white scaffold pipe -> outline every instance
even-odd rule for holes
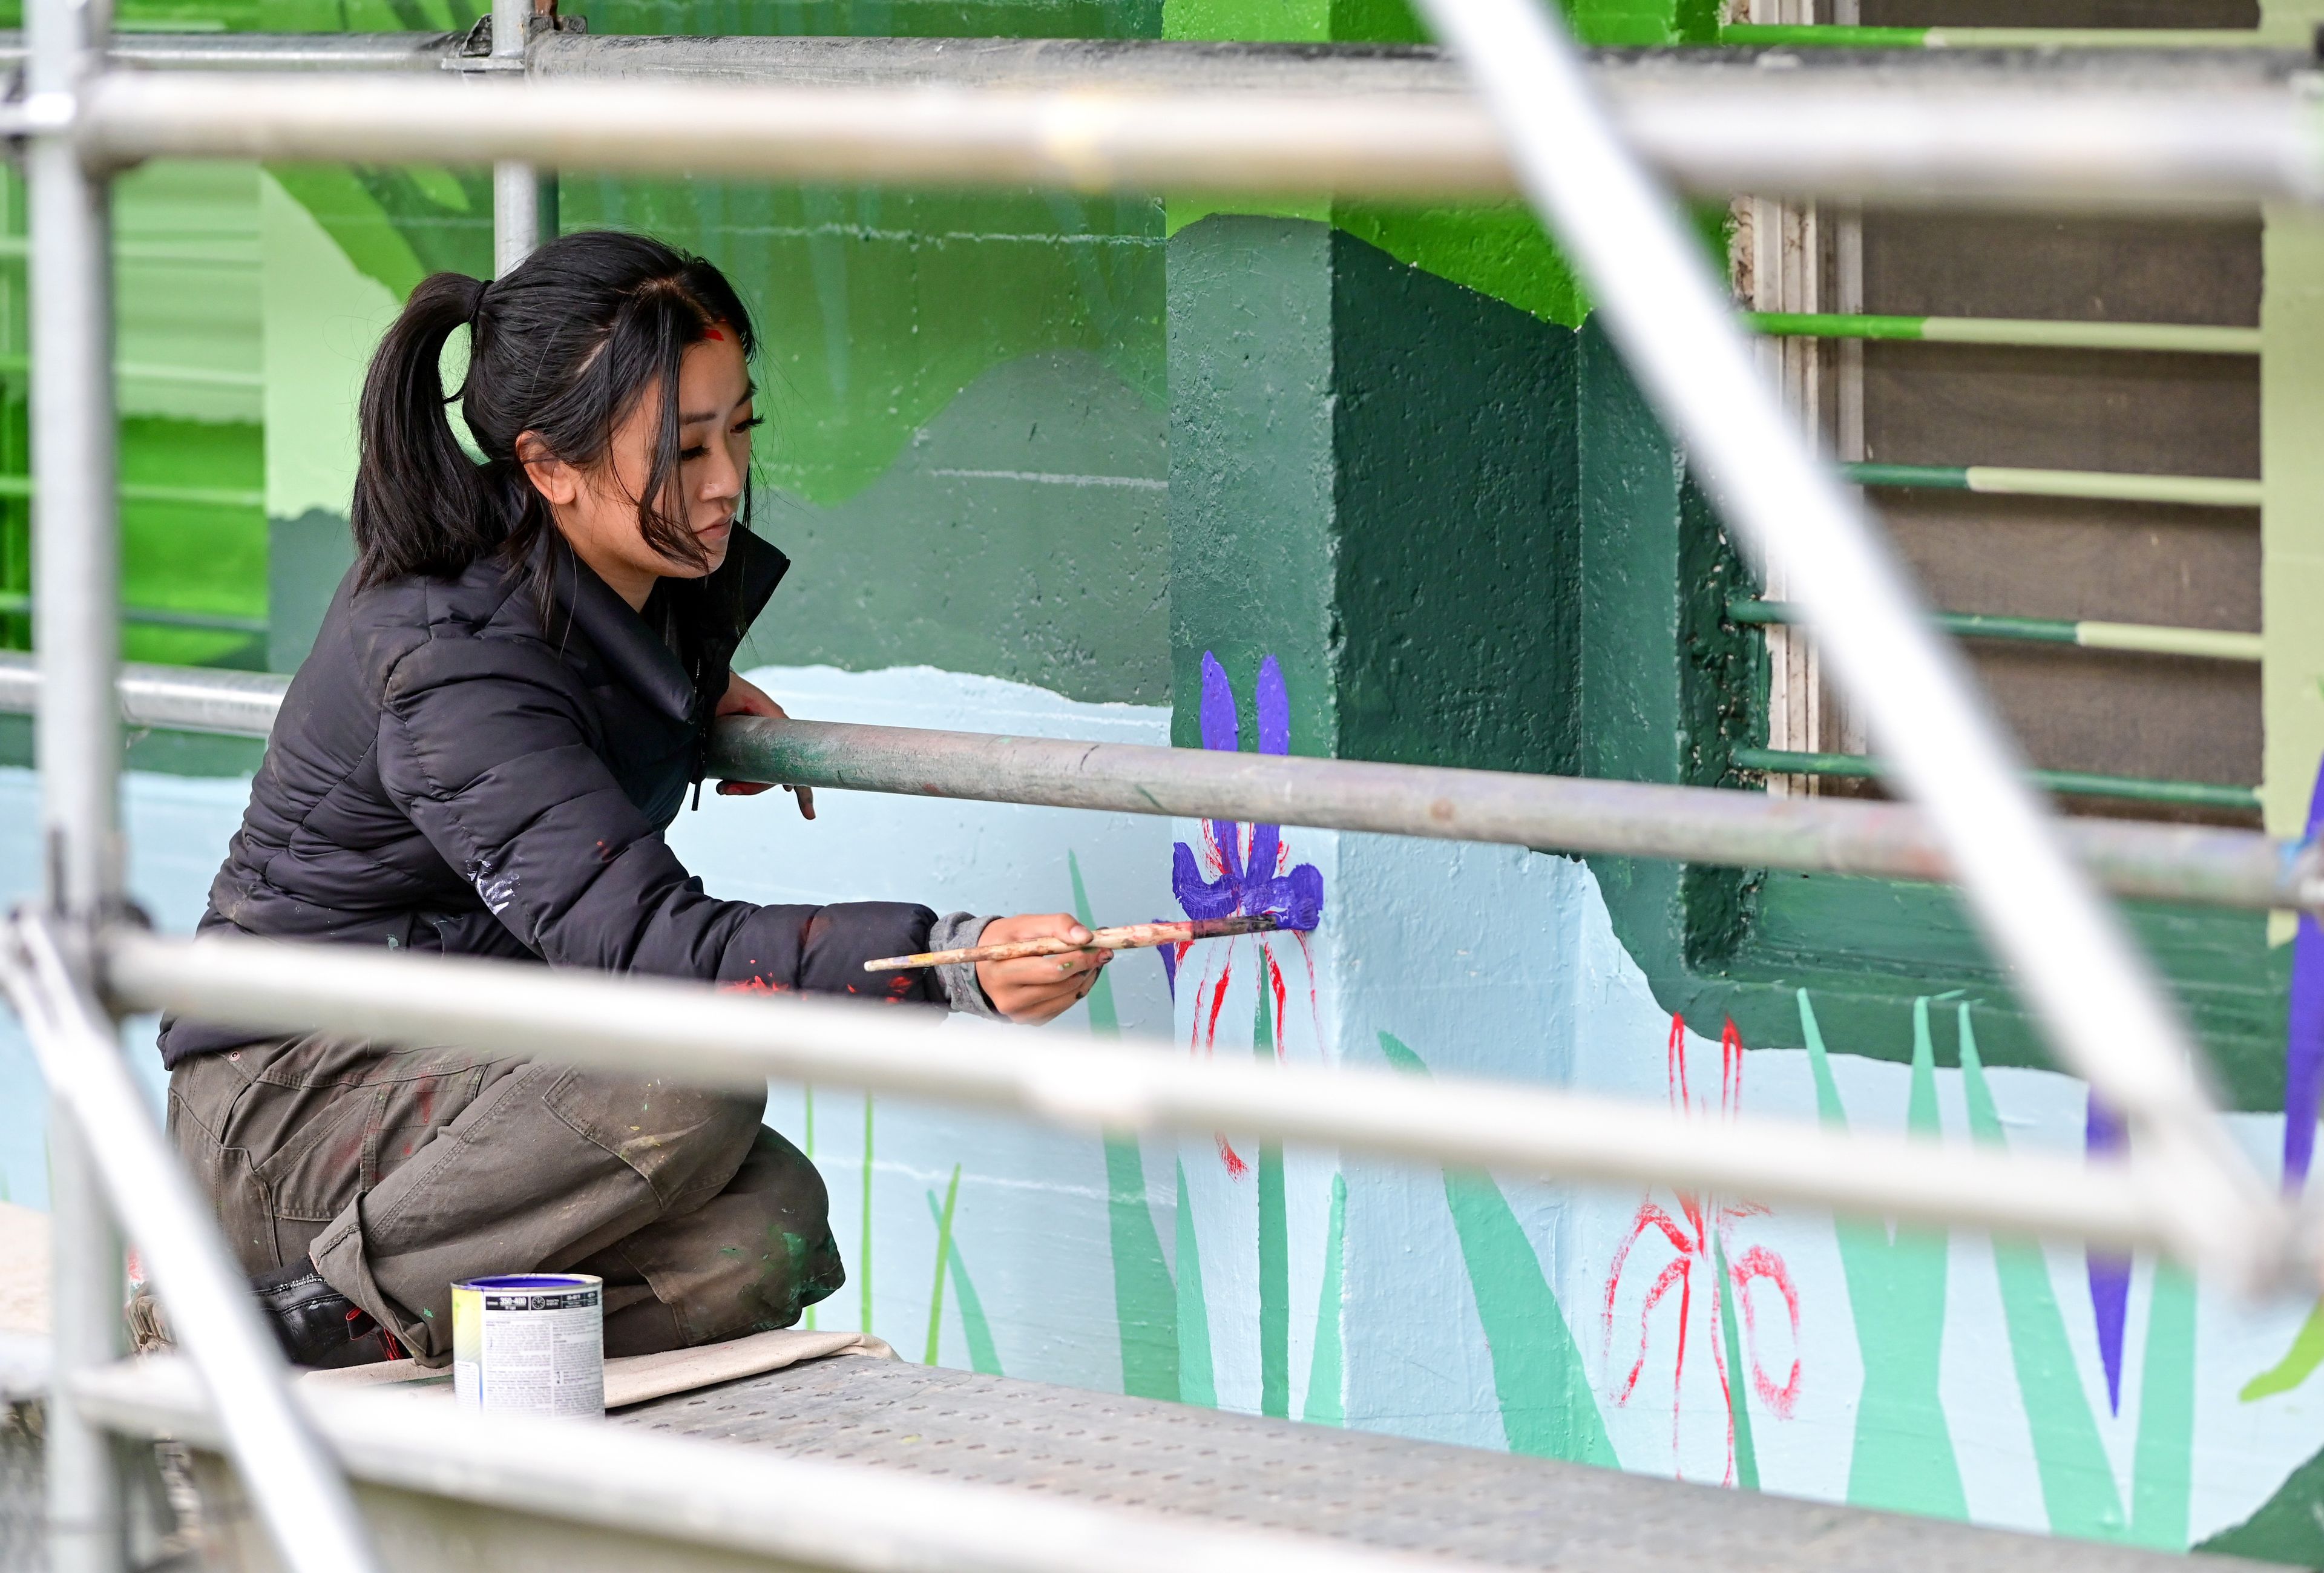
[[[540,185],[536,171],[522,162],[500,161],[493,167],[494,276],[504,276],[519,265],[540,243]],[[524,69],[531,0],[493,0],[490,26],[492,64],[510,69],[520,80]]]
[[[1953,1225],[2092,1242],[2115,1250],[2153,1248],[2249,1285],[2282,1270],[2290,1229],[2277,1198],[2264,1193],[2223,1232],[2208,1197],[2189,1198],[2164,1171],[2142,1163],[1999,1152],[1757,1117],[1714,1119],[1535,1085],[1189,1057],[1169,1045],[1047,1041],[1025,1031],[854,1002],[744,996],[688,983],[336,946],[218,939],[183,941],[116,929],[106,942],[105,979],[114,1004],[278,1032],[327,1030],[385,1042],[456,1046],[632,1073],[641,1067],[702,1085],[756,1087],[771,1078],[978,1106],[1087,1131],[1233,1132],[1410,1161],[1628,1185],[1650,1184],[1938,1226]]]
[[[228,74],[109,71],[90,82],[78,101],[74,136],[93,162],[124,164],[156,157],[530,164],[540,168],[897,184],[1143,191],[1193,190],[1228,196],[1327,191],[1392,199],[1506,198],[1518,190],[1507,153],[1475,102],[1446,94],[1287,94],[1243,91],[1029,90],[938,85],[844,88],[559,79],[494,93],[493,81],[424,80],[407,73]],[[1750,86],[1624,90],[1622,129],[1670,179],[1698,192],[1773,191],[1848,199],[2212,206],[2315,197],[2324,190],[2324,135],[2298,97],[2200,88],[2044,95],[2031,86],[1978,92],[1808,91],[1772,80]]]
[[[1463,64],[1509,142],[1531,204],[1576,262],[1635,377],[1709,480],[1721,510],[1804,607],[1822,651],[1912,799],[1928,814],[1987,939],[2015,976],[2057,1055],[2126,1121],[2143,1160],[2171,1179],[2174,1204],[2205,1233],[2243,1226],[2270,1205],[2270,1189],[2227,1131],[2195,1069],[2195,1052],[2176,1010],[2115,911],[2102,902],[2024,779],[2024,762],[1989,713],[1964,659],[1937,634],[1878,526],[1823,462],[1758,367],[1725,292],[1674,202],[1655,186],[1598,102],[1555,11],[1533,0],[1423,0],[1423,14]],[[1942,128],[1927,122],[1920,146],[1938,146]],[[1881,133],[1859,127],[1849,140],[1878,142]],[[1928,106],[1904,104],[1901,117],[1922,116]]]
[[[1552,850],[1942,883],[1952,867],[1926,816],[1913,805],[1821,798],[1776,798],[1748,791],[798,720],[729,718],[714,734],[711,770],[729,779],[783,782],[812,787],[1476,841]],[[2324,846],[2275,841],[2255,831],[2095,819],[2067,821],[2062,833],[2078,860],[2112,893],[2133,899],[2255,910],[2324,909]],[[270,674],[129,663],[118,683],[124,717],[131,726],[265,737],[281,704],[288,680]],[[29,712],[37,705],[40,675],[29,656],[0,652],[0,712]]]
[[[457,1411],[447,1402],[408,1393],[340,1391],[314,1394],[316,1420],[352,1475],[379,1486],[516,1513],[744,1553],[750,1563],[842,1573],[1481,1573],[1481,1565],[1454,1557],[1409,1555],[1346,1541],[1043,1494],[1018,1487],[938,1479],[874,1465],[809,1457],[623,1426]],[[118,1428],[215,1447],[219,1434],[183,1368],[168,1361],[92,1371],[75,1388],[93,1411]]]
[[[122,859],[118,808],[119,728],[114,687],[119,652],[119,555],[113,374],[110,188],[87,168],[70,133],[69,114],[105,43],[108,7],[64,0],[31,0],[22,100],[27,120],[40,125],[23,148],[29,245],[33,599],[39,614],[40,701],[33,731],[41,772],[39,838],[48,904],[85,939],[121,904]],[[126,1559],[123,1483],[117,1454],[78,1413],[68,1389],[73,1373],[118,1353],[119,1326],[120,1246],[94,1168],[105,1131],[81,1111],[61,1120],[51,1152],[54,1402],[47,1421],[47,1561],[53,1573],[119,1573]]]
[[[199,1372],[223,1435],[282,1564],[295,1573],[377,1573],[379,1567],[345,1481],[291,1397],[289,1368],[260,1317],[249,1286],[183,1167],[177,1161],[125,1063],[113,1022],[75,986],[48,919],[21,911],[0,934],[0,981],[23,1024],[52,1096],[71,1114],[109,1200],[153,1276],[175,1336]]]

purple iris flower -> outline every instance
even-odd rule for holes
[[[1173,891],[1190,918],[1213,919],[1241,914],[1277,913],[1287,930],[1313,930],[1320,918],[1323,890],[1320,869],[1303,864],[1278,874],[1280,829],[1276,824],[1254,824],[1248,856],[1243,853],[1240,824],[1230,821],[1207,821],[1204,835],[1222,867],[1218,879],[1205,879],[1194,849],[1181,842],[1174,847]],[[1240,745],[1239,712],[1225,673],[1213,653],[1204,653],[1200,717],[1204,749],[1238,752]],[[1289,726],[1287,692],[1278,663],[1271,654],[1262,660],[1255,686],[1259,754],[1288,754]]]
[[[1302,863],[1278,874],[1282,838],[1277,824],[1254,824],[1247,855],[1239,822],[1205,820],[1204,837],[1222,870],[1216,879],[1207,878],[1196,850],[1183,842],[1174,845],[1173,891],[1184,911],[1195,920],[1274,912],[1286,930],[1311,930],[1318,924],[1323,900],[1323,879],[1317,866]],[[1203,657],[1199,717],[1204,748],[1233,753],[1240,748],[1240,716],[1228,678],[1213,653]],[[1278,662],[1270,654],[1261,661],[1255,689],[1259,752],[1265,754],[1287,755],[1290,726],[1287,692]],[[1176,961],[1166,948],[1166,964]]]

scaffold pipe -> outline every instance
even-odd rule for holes
[[[2227,1236],[2203,1226],[2185,1195],[2137,1157],[2126,1162],[1958,1146],[1757,1116],[1698,1118],[1651,1105],[1529,1084],[1186,1055],[1167,1043],[1046,1040],[1015,1028],[848,1001],[738,995],[692,983],[337,945],[215,939],[187,941],[117,929],[106,944],[105,982],[115,1005],[281,1032],[329,1030],[383,1042],[465,1047],[629,1073],[650,1062],[659,1075],[709,1086],[758,1087],[773,1078],[984,1108],[1088,1132],[1233,1132],[1421,1163],[1694,1191],[1905,1220],[2159,1249],[2248,1282],[2257,1262],[2279,1260],[2286,1238],[2273,1198],[2261,1195]]]
[[[2281,47],[2277,42],[2255,29],[2164,29],[2133,27],[1894,26],[1836,24],[1728,23],[1719,28],[1719,42],[1736,47],[1879,50],[2105,50],[2239,51]]]
[[[115,1214],[124,1221],[162,1295],[175,1337],[200,1374],[217,1417],[217,1427],[282,1563],[295,1573],[379,1573],[380,1567],[346,1483],[290,1394],[291,1374],[209,1209],[189,1182],[124,1059],[117,1028],[68,972],[53,920],[21,912],[0,933],[0,985],[22,1022],[56,1107],[68,1112]]]
[[[835,789],[1475,841],[1554,850],[1934,882],[1950,880],[1950,865],[1917,807],[1651,783],[809,721],[731,718],[719,724],[710,761],[715,775]],[[2117,896],[2256,910],[2324,908],[2324,848],[2244,830],[2094,819],[2066,821],[2061,830],[2080,864]],[[272,674],[128,664],[118,685],[124,717],[130,726],[265,737],[288,680]],[[0,712],[29,712],[38,701],[39,677],[28,657],[0,652]]]
[[[2252,478],[2090,471],[1980,465],[1959,466],[1858,462],[1840,465],[1840,475],[1853,484],[1868,487],[1965,491],[1987,495],[2027,495],[2257,510],[2262,501],[2262,482]]]
[[[2034,785],[2058,795],[2101,798],[2231,811],[2257,812],[2262,805],[2259,789],[2247,785],[2037,769],[2027,775]],[[1731,761],[1738,769],[1772,774],[1810,775],[1847,779],[1883,779],[1887,773],[1886,763],[1877,758],[1850,754],[1742,747],[1732,750]]]
[[[2096,650],[2256,663],[2264,661],[2264,638],[2256,633],[2087,619],[2078,620],[1946,611],[1929,614],[1932,624],[1958,638],[2073,645]],[[1729,600],[1729,620],[1745,625],[1793,625],[1806,621],[1800,609],[1792,604],[1742,597]]]
[[[2262,345],[2258,328],[2192,324],[1838,313],[1748,312],[1744,319],[1754,330],[1768,337],[1797,337],[2070,349],[2092,349],[2176,354],[2258,355]]]
[[[531,79],[510,90],[395,72],[245,74],[113,70],[93,77],[77,98],[71,132],[88,160],[122,166],[157,157],[487,164],[936,186],[1266,193],[1334,191],[1385,198],[1505,198],[1517,190],[1506,151],[1475,103],[1460,95],[1131,89],[1031,90],[934,85],[847,88],[632,80]],[[1702,80],[1639,70],[1606,84],[1621,131],[1648,162],[1692,190],[1876,199],[2205,206],[2324,193],[2324,134],[2289,87],[2152,86],[2059,93],[2043,82],[1935,85],[1909,95],[1876,84],[1780,78]],[[10,111],[19,131],[55,106],[30,103]]]

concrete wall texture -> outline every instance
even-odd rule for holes
[[[564,222],[648,227],[726,265],[762,314],[766,412],[759,526],[798,560],[745,659],[795,714],[857,721],[1720,783],[1729,747],[1765,735],[1759,647],[1720,615],[1745,571],[1538,227],[1514,209],[1218,211],[1195,203],[571,180]],[[2071,1535],[2324,1560],[2324,1315],[2304,1300],[2249,1303],[2146,1262],[1884,1229],[1720,1197],[1575,1190],[1517,1176],[1414,1172],[1220,1133],[1187,1140],[1095,1140],[833,1088],[777,1087],[768,1115],[823,1167],[852,1278],[816,1320],[877,1331],[908,1358]],[[669,835],[719,894],[769,901],[892,897],[986,911],[1072,909],[1099,921],[1307,906],[1314,930],[1128,956],[1055,1032],[1167,1040],[1168,1050],[1544,1081],[1682,1106],[2077,1152],[2111,1129],[2080,1085],[2050,1069],[2005,979],[1943,893],[1314,832],[831,793],[813,826],[763,800],[707,799]],[[447,172],[263,169],[209,191],[255,235],[263,284],[239,337],[209,325],[149,331],[259,371],[267,566],[239,569],[266,609],[268,662],[294,665],[345,560],[354,388],[371,342],[426,271],[484,266],[490,202],[478,178]],[[1004,32],[1367,40],[1416,36],[1394,0],[1013,0],[899,6],[853,0],[625,0],[589,14],[601,32]],[[2285,1150],[2283,966],[2256,921],[2156,909],[2135,914],[2219,1065],[2237,1138],[2271,1167]],[[189,930],[246,790],[247,753],[147,743],[128,786],[135,892],[165,929]],[[43,1198],[38,1083],[12,1025],[0,1030],[0,1198]],[[263,0],[238,26],[363,28],[457,24],[443,0]],[[1707,11],[1612,2],[1573,8],[1595,40],[1657,43],[1703,36]],[[0,766],[0,884],[36,884],[30,774]],[[169,413],[225,441],[254,411],[222,403]]]

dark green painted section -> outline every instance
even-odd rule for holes
[[[1572,473],[1572,334],[1421,271],[1314,221],[1216,215],[1180,231],[1170,241],[1171,492],[1175,741],[1197,746],[1200,660],[1215,652],[1240,694],[1250,694],[1262,656],[1280,662],[1291,701],[1294,754],[1570,770],[1576,718],[1563,697],[1574,657]]]
[[[2319,1452],[2294,1469],[2277,1490],[2249,1518],[2191,1547],[2196,1551],[2251,1558],[2310,1568],[2324,1568],[2324,1452]]]
[[[1291,699],[1296,754],[1571,773],[1637,781],[1739,785],[1729,751],[1763,738],[1764,648],[1721,614],[1750,581],[1714,515],[1595,324],[1571,333],[1412,267],[1315,221],[1216,215],[1179,230],[1170,243],[1172,640],[1178,745],[1197,745],[1196,672],[1208,650],[1247,697],[1264,654],[1282,662]],[[1960,989],[1977,1003],[1987,1064],[2047,1064],[2031,1025],[1949,891],[1831,875],[1757,874],[1616,858],[1592,858],[1617,931],[1665,1008],[1701,1021],[1731,1015],[1752,1047],[1802,1047],[1794,990],[1811,987],[1834,1050],[1902,1060],[1911,1056],[1913,1001]],[[2184,1000],[2239,1108],[2279,1108],[2286,951],[2268,952],[2256,916],[2143,906],[2130,919]]]
[[[1168,241],[1169,514],[1172,559],[1173,743],[1199,747],[1200,663],[1205,652],[1217,655],[1240,697],[1252,693],[1260,659],[1272,653],[1281,664],[1290,701],[1290,751],[1300,755],[1338,753],[1337,684],[1331,668],[1340,633],[1334,604],[1332,231],[1316,222],[1220,215],[1179,231]]]

